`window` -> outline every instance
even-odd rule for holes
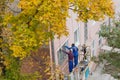
[[[98,41],[100,47],[102,43],[102,36],[100,36],[100,34],[98,34],[99,36],[99,40]],[[101,33],[101,29],[99,29],[99,33],[100,33]]]
[[[92,43],[92,48],[94,48],[94,39]]]
[[[94,48],[95,44],[94,46],[95,41],[93,39],[92,46],[92,56],[95,56],[95,50]]]
[[[92,52],[92,56],[95,56],[94,51],[93,49]]]
[[[99,46],[100,46],[102,42],[102,38],[99,34]]]
[[[85,42],[88,38],[88,30],[87,23],[83,24],[85,25],[84,28],[84,40]]]
[[[79,43],[79,27],[74,33],[74,43]]]
[[[60,49],[62,49],[66,50],[67,49],[63,46],[67,46],[68,45],[68,41],[66,41],[62,47],[61,46],[57,53],[58,55],[58,64],[61,65],[67,57],[67,54],[63,53]]]
[[[111,26],[111,22],[112,24],[110,17],[108,20],[108,25]]]

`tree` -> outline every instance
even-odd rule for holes
[[[66,24],[66,18],[69,17],[68,10],[70,9],[74,11],[74,12],[78,14],[78,16],[77,20],[80,21],[86,22],[89,20],[97,20],[97,21],[105,18],[105,16],[113,17],[114,12],[113,8],[113,4],[112,0],[72,0],[48,0],[20,0],[18,7],[21,8],[21,12],[17,15],[9,14],[6,15],[4,19],[4,26],[6,26],[8,24],[12,25],[11,26],[10,28],[12,33],[12,37],[11,37],[13,41],[10,44],[10,48],[13,52],[13,55],[16,57],[21,57],[21,59],[30,54],[27,54],[32,50],[34,50],[38,48],[40,46],[49,42],[49,40],[54,38],[55,35],[57,35],[59,39],[62,35],[66,35],[68,34]]]
[[[4,56],[2,51],[3,51],[2,49],[3,49],[3,45],[6,45],[3,43],[4,41],[3,41],[3,35],[2,34],[3,33],[3,25],[2,24],[3,24],[3,19],[5,18],[3,17],[5,13],[6,4],[5,4],[7,2],[6,0],[0,0],[0,76],[5,74],[5,64],[4,64]],[[9,2],[9,1],[8,2]]]
[[[113,25],[108,25],[104,24],[102,25],[100,33],[99,32],[100,36],[101,36],[107,39],[108,45],[114,48],[120,48],[120,37],[119,39],[120,35],[120,19],[116,20],[113,20]]]
[[[120,64],[119,59],[120,61],[120,56],[119,52],[115,51],[116,52],[113,51],[115,47],[116,48],[120,49],[120,37],[119,39],[120,35],[120,16],[118,19],[114,19],[111,23],[113,23],[111,25],[103,24],[102,23],[101,30],[99,33],[99,35],[103,37],[105,39],[106,39],[108,45],[113,48],[110,52],[107,52],[107,54],[101,54],[99,55],[99,59],[103,61],[104,59],[108,62],[106,63],[110,63],[110,65],[105,65],[105,70],[104,68],[105,73],[108,73],[115,77],[116,79],[120,79],[118,74],[120,71],[119,67],[120,69]]]

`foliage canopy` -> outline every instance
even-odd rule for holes
[[[89,20],[97,20],[95,21],[101,20],[105,18],[105,16],[113,17],[114,13],[112,0],[72,0],[20,0],[19,4],[18,5],[20,9],[21,7],[21,12],[17,15],[9,14],[5,15],[3,25],[6,26],[9,24],[11,27],[10,26],[11,32],[12,34],[10,35],[12,40],[12,42],[8,43],[10,47],[10,48],[13,52],[13,54],[15,57],[19,57],[23,58],[28,55],[29,52],[36,49],[40,46],[49,42],[49,40],[54,38],[55,34],[56,35],[60,38],[63,35],[67,35],[68,33],[66,25],[66,18],[69,17],[68,10],[70,9],[74,11],[74,12],[78,14],[77,19],[79,21],[87,22]]]

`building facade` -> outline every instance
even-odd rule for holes
[[[79,64],[81,60],[82,62],[83,54],[81,50],[82,45],[85,44],[88,46],[89,57],[96,56],[98,56],[100,47],[101,47],[102,43],[102,39],[99,35],[98,33],[100,29],[100,24],[103,22],[89,21],[87,22],[89,23],[78,22],[76,21],[77,15],[78,14],[76,14],[70,10],[69,9],[69,13],[71,17],[69,18],[67,18],[67,22],[66,23],[69,34],[68,36],[64,36],[59,39],[56,38],[53,40],[51,45],[54,45],[51,48],[52,52],[50,53],[55,53],[51,55],[54,55],[52,59],[54,59],[54,63],[57,65],[60,65],[62,72],[70,76],[71,80],[78,80],[82,77],[79,75],[80,71],[79,71],[76,73],[72,74],[68,74],[68,62],[67,55],[61,52],[60,49],[63,48],[65,47],[63,46],[71,46],[72,42],[73,43],[79,48]],[[93,62],[90,62],[89,67],[89,71],[92,71],[93,70],[95,66]],[[87,72],[88,68],[88,66],[86,69]],[[84,75],[85,77],[85,74]]]
[[[96,64],[94,62],[90,61],[90,58],[94,56],[98,56],[100,51],[100,48],[105,44],[105,40],[101,37],[99,36],[100,26],[102,23],[109,24],[107,25],[111,24],[111,19],[107,17],[106,18],[105,20],[100,22],[101,21],[93,21],[91,20],[86,23],[81,22],[77,22],[76,20],[77,16],[78,15],[71,11],[70,9],[69,11],[69,15],[72,17],[68,18],[67,17],[67,21],[66,23],[69,34],[68,36],[64,36],[59,39],[56,38],[54,39],[52,45],[55,47],[52,47],[51,51],[55,53],[51,55],[55,55],[54,56],[53,58],[56,65],[60,65],[62,72],[65,73],[65,76],[68,75],[70,80],[80,80],[80,79],[84,80],[86,79],[88,75],[86,75],[90,73],[95,70]],[[68,62],[67,55],[61,52],[60,51],[61,48],[64,48],[65,44],[67,46],[71,46],[72,42],[73,43],[79,48],[79,64],[82,60],[83,56],[81,50],[82,45],[85,44],[88,46],[88,50],[87,48],[89,54],[88,57],[89,57],[89,61],[88,65],[84,71],[83,75],[81,76],[79,68],[77,72],[72,71],[74,72],[70,74],[68,72],[68,65],[67,60]],[[119,7],[120,3],[119,0],[113,0],[114,4],[115,12],[115,14],[119,14],[118,13],[120,9]],[[67,76],[65,79],[65,80],[69,79],[68,78]]]

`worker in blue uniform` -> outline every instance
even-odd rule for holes
[[[67,49],[72,49],[74,57],[74,67],[76,67],[78,63],[78,48],[74,45],[76,44],[72,44],[71,47],[65,46]]]

